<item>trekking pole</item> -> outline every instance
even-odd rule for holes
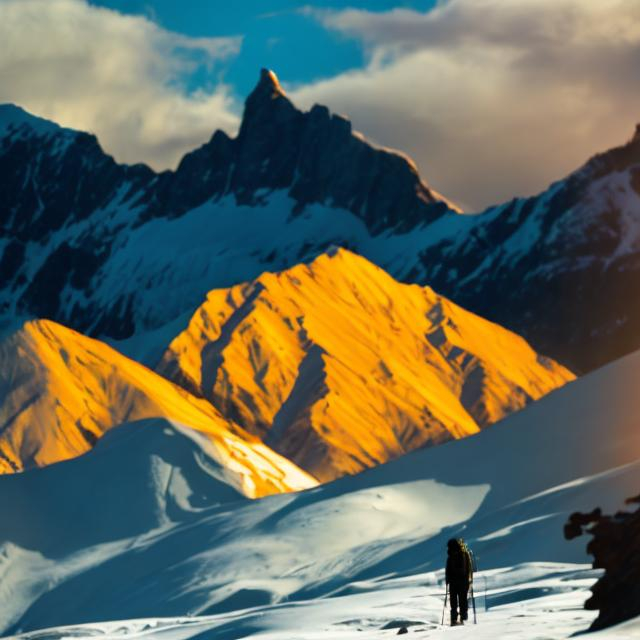
[[[484,581],[484,588],[485,586],[484,593],[484,601],[485,611],[486,613],[489,609],[487,599],[487,578],[486,574],[483,575]]]
[[[447,602],[448,596],[448,583],[446,583],[446,588],[445,599],[443,609],[442,617],[441,626],[444,626],[444,620]]]
[[[484,595],[485,611],[488,611],[487,594],[487,579],[486,574],[484,577],[485,591]]]
[[[471,583],[471,594],[472,604],[474,616],[474,624],[477,624],[476,606],[475,601],[475,597],[473,587],[473,583]]]

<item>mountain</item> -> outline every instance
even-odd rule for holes
[[[417,448],[467,436],[521,408],[574,378],[567,369],[535,353],[522,338],[461,308],[430,289],[398,283],[382,269],[349,251],[337,249],[312,261],[278,273],[267,273],[248,283],[211,291],[184,331],[171,342],[156,371],[199,396],[210,400],[220,411],[322,481],[358,472]]]
[[[279,271],[310,260],[335,244],[363,255],[401,281],[430,286],[453,301],[524,336],[538,350],[578,372],[588,371],[640,346],[638,291],[640,260],[640,132],[627,144],[603,153],[538,196],[513,200],[475,215],[465,215],[421,179],[412,161],[399,153],[375,147],[353,130],[348,120],[316,105],[308,112],[298,111],[286,96],[273,73],[263,70],[256,88],[247,99],[240,131],[235,139],[218,130],[206,144],[185,156],[175,171],[156,173],[144,165],[121,166],[102,151],[94,136],[57,127],[10,105],[0,106],[0,282],[0,313],[10,316],[20,313],[52,319],[95,337],[123,340],[141,335],[194,312],[208,291],[256,279],[263,271]]]
[[[50,321],[27,321],[5,331],[0,342],[0,436],[0,473],[11,473],[53,464],[88,452],[111,429],[129,424],[158,424],[149,430],[165,433],[169,430],[184,432],[182,440],[198,442],[204,452],[201,464],[226,487],[225,498],[242,496],[257,497],[272,493],[307,488],[316,484],[314,480],[236,425],[222,417],[208,402],[196,398],[139,364],[123,356],[104,344]]]
[[[426,241],[413,277],[426,282],[458,303],[523,335],[537,350],[550,355],[579,372],[590,370],[640,347],[640,288],[640,128],[639,124],[634,136],[627,144],[597,155],[579,169],[538,196],[518,199],[490,209],[477,216],[461,218],[441,237]]]
[[[210,288],[230,285],[253,278],[267,268],[291,266],[336,242],[343,243],[351,228],[368,237],[388,229],[409,229],[442,215],[450,206],[421,180],[413,164],[401,154],[372,147],[352,131],[349,121],[319,106],[306,113],[297,110],[283,93],[273,73],[263,70],[258,84],[247,100],[241,128],[235,140],[218,130],[207,144],[185,156],[176,170],[155,174],[148,166],[121,166],[103,152],[94,136],[59,128],[8,104],[0,107],[0,162],[2,209],[0,222],[2,242],[0,307],[8,314],[18,309],[34,316],[50,318],[95,336],[125,338],[140,330],[158,327],[188,310],[192,312]],[[266,231],[279,230],[269,241]]]
[[[640,373],[639,352],[569,384],[477,434],[436,447],[415,451],[385,465],[300,493],[214,505],[203,504],[197,497],[218,491],[218,484],[197,465],[186,466],[191,456],[176,455],[173,490],[166,492],[166,482],[148,483],[146,460],[165,457],[172,449],[158,429],[112,430],[87,455],[26,473],[0,476],[0,513],[13,516],[0,519],[0,627],[4,635],[46,629],[46,637],[167,637],[243,638],[262,633],[278,640],[324,636],[330,639],[391,636],[394,622],[407,619],[436,639],[452,632],[439,626],[444,596],[442,572],[446,539],[463,535],[477,554],[481,570],[475,581],[479,623],[459,630],[460,637],[533,639],[537,637],[561,638],[588,627],[594,616],[581,610],[597,572],[591,571],[583,540],[565,542],[562,528],[571,512],[591,510],[595,504],[610,512],[636,491],[640,469],[640,449],[636,417],[640,408],[634,382]],[[198,451],[193,440],[179,451]]]

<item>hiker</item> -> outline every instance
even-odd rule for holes
[[[471,557],[466,545],[462,539],[450,539],[447,544],[447,557],[445,579],[449,589],[451,614],[451,625],[464,624],[468,617],[468,592],[472,581],[473,569]],[[460,623],[458,623],[458,608],[460,613]]]

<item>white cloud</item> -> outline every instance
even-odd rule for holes
[[[471,209],[521,194],[534,193],[583,163],[591,154],[627,140],[640,116],[640,2],[631,0],[450,0],[425,13],[399,9],[381,14],[358,10],[333,11],[306,10],[328,28],[362,41],[370,57],[367,67],[292,90],[290,95],[304,107],[318,101],[350,116],[356,127],[378,142],[405,150],[415,158],[424,176],[440,191]]]
[[[203,143],[217,127],[233,132],[239,123],[227,88],[221,81],[210,91],[189,92],[181,80],[201,64],[215,74],[217,64],[237,54],[241,45],[241,38],[190,38],[164,30],[147,18],[127,15],[89,5],[83,0],[0,0],[0,102],[13,102],[38,115],[49,118],[63,125],[96,133],[105,149],[121,161],[131,162],[144,161],[157,168],[175,165],[183,153]]]

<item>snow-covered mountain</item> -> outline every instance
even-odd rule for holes
[[[416,449],[472,434],[573,379],[573,374],[556,363],[535,353],[522,338],[461,308],[427,287],[401,284],[361,256],[340,248],[277,274],[266,273],[251,282],[211,291],[184,331],[171,342],[156,371],[199,396],[210,400],[220,411],[322,481],[361,471]]]
[[[59,462],[87,452],[99,441],[102,451],[107,445],[101,442],[106,431],[128,425],[130,434],[139,428],[159,432],[154,437],[168,440],[167,431],[179,431],[182,436],[173,438],[175,442],[182,440],[199,451],[193,462],[203,465],[202,472],[216,478],[223,488],[208,495],[204,500],[233,499],[243,496],[256,497],[315,486],[315,480],[232,422],[226,419],[207,401],[195,397],[136,362],[130,360],[99,341],[88,338],[53,322],[41,320],[26,322],[5,330],[0,344],[0,475]],[[169,492],[170,487],[183,485],[178,478],[171,478],[172,457],[159,453],[155,469],[166,468],[164,473],[151,474]],[[118,464],[114,462],[113,474],[119,473]],[[84,476],[78,476],[76,480],[81,483]]]
[[[156,174],[144,166],[120,166],[101,150],[94,136],[62,129],[8,105],[0,107],[0,148],[2,255],[2,307],[11,313],[16,307],[39,317],[47,317],[95,335],[129,337],[136,330],[159,326],[187,310],[193,310],[212,287],[232,285],[255,277],[266,269],[290,266],[334,243],[342,244],[352,229],[366,236],[391,228],[408,230],[447,211],[449,205],[422,182],[411,162],[399,153],[375,149],[351,131],[351,123],[319,106],[306,113],[297,110],[283,93],[273,73],[263,70],[258,84],[247,100],[242,125],[235,140],[218,130],[207,144],[184,157],[176,171]]]
[[[388,637],[396,620],[411,620],[438,639],[444,592],[441,582],[445,540],[463,535],[479,555],[481,570],[475,582],[480,625],[458,630],[460,637],[558,638],[587,627],[594,617],[580,608],[594,579],[582,541],[564,542],[562,529],[570,512],[591,510],[595,504],[610,512],[636,491],[640,469],[640,441],[637,436],[638,395],[634,383],[640,373],[640,354],[636,353],[572,383],[474,436],[408,454],[401,459],[305,492],[209,507],[198,497],[219,491],[218,481],[193,461],[194,440],[155,429],[113,430],[85,456],[19,474],[0,476],[0,513],[13,516],[0,519],[0,627],[4,633],[86,622],[86,626],[47,631],[48,638],[106,636],[114,638],[139,636],[241,638],[260,633],[274,640],[324,638]],[[164,481],[149,483],[145,468],[173,452],[171,492]]]
[[[536,197],[516,199],[475,216],[458,217],[449,232],[425,242],[415,279],[426,282],[458,303],[517,332],[530,340],[536,349],[552,356],[578,372],[592,369],[640,347],[640,128],[639,124],[634,136],[627,144],[597,155],[575,172]]]
[[[185,156],[176,170],[157,174],[147,167],[119,165],[103,152],[94,136],[59,128],[8,104],[0,108],[0,310],[9,316],[21,312],[58,321],[94,336],[124,340],[193,313],[209,290],[253,280],[264,271],[278,271],[311,259],[332,245],[345,246],[368,258],[402,281],[426,284],[458,303],[525,336],[536,349],[582,372],[639,346],[637,291],[640,233],[640,134],[628,144],[595,157],[582,168],[537,197],[512,201],[476,215],[464,215],[420,178],[413,163],[400,153],[376,148],[351,129],[349,121],[318,105],[306,114],[294,108],[271,72],[265,71],[247,101],[239,135],[233,139],[218,130],[207,144]]]

